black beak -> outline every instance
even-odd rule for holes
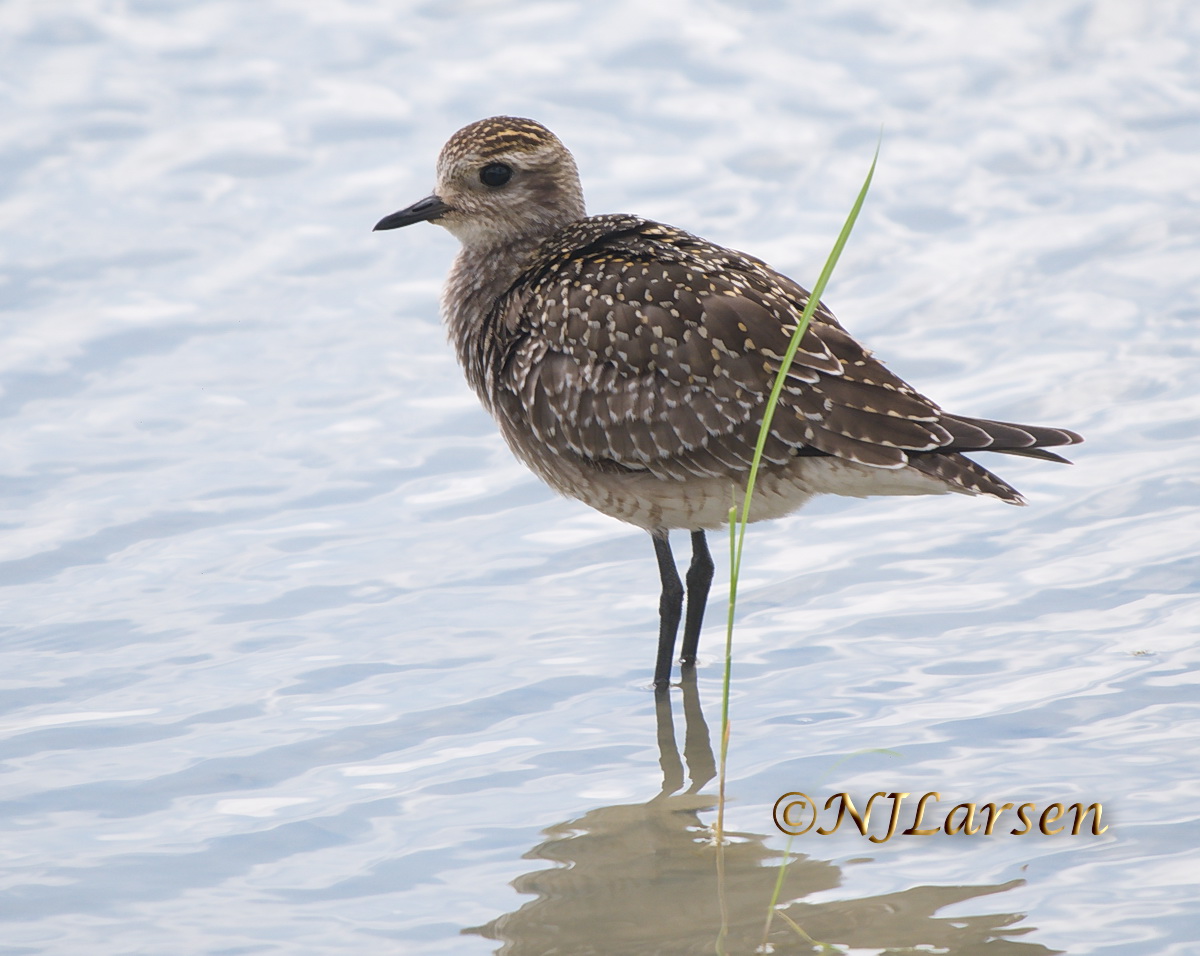
[[[376,224],[373,231],[394,229],[422,221],[435,220],[452,209],[445,203],[437,195],[431,195],[406,208],[385,217]]]

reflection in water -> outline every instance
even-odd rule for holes
[[[686,730],[682,762],[676,744],[669,691],[656,697],[657,730],[664,789],[647,803],[597,808],[578,818],[546,829],[547,838],[525,856],[555,864],[520,877],[512,883],[519,892],[537,897],[514,912],[466,932],[501,941],[500,956],[713,954],[720,923],[711,832],[698,815],[713,808],[715,797],[698,791],[715,776],[714,758],[692,671],[685,668],[682,687]],[[884,896],[809,904],[796,901],[841,885],[841,869],[834,864],[800,855],[788,862],[779,901],[792,901],[780,909],[813,940],[872,951],[906,952],[913,948],[959,956],[1037,956],[1054,952],[1042,946],[1010,939],[1032,929],[1005,929],[1022,918],[1019,914],[942,918],[932,915],[950,904],[1010,889],[1022,882],[973,886],[920,886]],[[767,908],[779,870],[780,854],[766,845],[766,835],[729,832],[724,864],[730,924],[726,947],[732,955],[759,952]],[[770,953],[805,953],[821,949],[776,917],[769,936]],[[684,790],[685,761],[690,785]]]

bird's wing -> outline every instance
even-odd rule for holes
[[[809,292],[754,258],[712,244],[670,227],[630,217],[595,217],[567,230],[536,272],[525,276],[502,302],[500,320],[509,339],[497,377],[540,441],[559,452],[671,477],[744,474],[752,458],[763,410]],[[781,464],[802,453],[826,455],[883,468],[904,468],[911,452],[986,447],[993,442],[982,422],[952,417],[889,371],[843,330],[831,313],[820,304],[790,368],[764,453],[766,461]]]

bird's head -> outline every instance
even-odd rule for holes
[[[376,230],[391,229],[429,220],[446,228],[466,246],[494,246],[546,235],[586,216],[581,185],[573,156],[551,131],[530,119],[501,116],[477,121],[456,132],[442,149],[437,165],[437,184],[434,194],[378,222]]]

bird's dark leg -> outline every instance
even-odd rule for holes
[[[693,557],[686,576],[687,588],[687,606],[681,660],[687,666],[695,663],[701,627],[714,571],[714,565],[703,530],[692,531],[692,541]]]
[[[670,681],[676,637],[683,607],[684,589],[677,570],[666,530],[651,532],[659,569],[662,586],[660,601],[660,632],[654,680],[655,687],[666,687]]]

